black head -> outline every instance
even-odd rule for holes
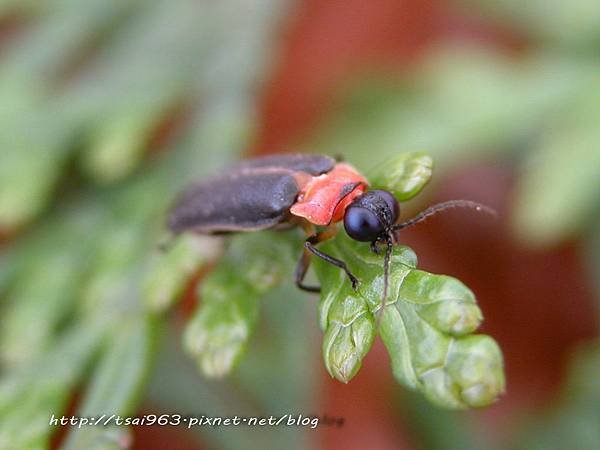
[[[399,216],[399,204],[393,195],[389,192],[381,190],[372,190],[365,193],[356,198],[346,209],[344,217],[344,227],[348,235],[353,239],[364,242],[373,242],[385,236],[390,235],[393,226],[396,222]]]

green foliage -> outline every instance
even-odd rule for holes
[[[593,0],[576,0],[569,2],[565,2],[558,0],[535,0],[527,2],[522,2],[515,0],[496,1],[490,0],[461,0],[471,11],[474,6],[487,13],[489,18],[493,20],[509,20],[511,25],[522,33],[526,33],[542,40],[543,44],[551,46],[580,48],[591,50],[600,43],[600,10],[597,3]]]
[[[531,244],[546,245],[580,234],[592,220],[599,207],[600,179],[600,131],[597,125],[600,114],[600,77],[590,90],[573,99],[571,103],[559,116],[555,117],[546,133],[538,139],[525,161],[517,190],[516,202],[514,206],[514,220],[515,228],[522,240]]]
[[[164,311],[173,304],[197,266],[207,263],[216,251],[212,242],[183,239],[162,257],[157,245],[163,239],[165,214],[172,199],[188,180],[207,174],[239,155],[254,121],[253,93],[269,47],[264,43],[278,22],[281,7],[268,1],[244,12],[240,26],[241,2],[232,0],[216,3],[185,0],[122,1],[88,0],[51,0],[47,2],[2,2],[0,13],[20,14],[27,24],[3,50],[0,91],[0,234],[14,233],[19,235],[0,250],[0,449],[48,449],[51,436],[61,428],[47,425],[52,415],[61,417],[78,391],[83,393],[77,416],[105,414],[135,414],[157,351],[155,340],[165,318]],[[131,429],[124,427],[70,427],[62,448],[122,448],[131,446]],[[185,120],[161,144],[161,154],[148,155],[156,134],[173,112],[185,112]]]
[[[198,268],[206,264],[219,250],[218,240],[206,238],[189,236],[183,236],[177,240],[165,254],[155,254],[144,279],[144,294],[143,298],[146,308],[154,312],[163,312],[169,309],[181,295],[186,282]]]
[[[462,408],[470,406],[484,406],[494,401],[504,390],[504,378],[501,353],[496,343],[487,336],[470,335],[480,324],[482,317],[472,292],[458,280],[447,276],[435,275],[416,269],[416,255],[408,247],[397,247],[392,258],[389,295],[383,312],[379,333],[389,352],[393,371],[397,380],[409,388],[422,391],[432,402],[448,408]],[[325,333],[323,348],[325,363],[330,375],[347,383],[357,372],[377,333],[375,316],[381,307],[383,292],[383,261],[381,256],[373,254],[367,245],[356,242],[341,234],[332,242],[323,245],[323,250],[346,261],[351,271],[359,277],[361,284],[358,292],[354,292],[342,272],[321,261],[315,261],[316,269],[323,287],[323,295],[320,306],[320,324]],[[397,180],[405,180],[406,185],[412,186],[415,182],[401,172],[412,165],[399,158],[396,167],[390,166],[391,171],[399,170]],[[420,172],[416,171],[413,175],[424,182]],[[413,154],[413,158],[420,161],[422,154]]]
[[[51,435],[56,429],[48,425],[53,413],[56,417],[65,409],[73,391],[82,379],[85,368],[94,356],[95,352],[109,329],[101,316],[94,319],[82,321],[53,342],[52,349],[31,363],[5,375],[0,382],[0,449],[29,449],[46,447]]]
[[[78,417],[109,418],[113,415],[124,417],[130,416],[135,412],[135,408],[149,372],[150,364],[155,351],[156,320],[141,315],[130,320],[123,320],[118,329],[113,331],[111,338],[99,362],[82,403],[76,413]],[[112,421],[109,426],[93,426],[76,428],[69,435],[63,447],[69,450],[100,448],[123,448],[123,442],[131,441],[127,437],[128,429],[122,426],[118,427]]]
[[[417,195],[425,186],[431,178],[433,166],[433,161],[431,157],[424,152],[406,152],[386,161],[371,171],[372,179],[372,186],[375,188],[383,188],[388,190],[394,194],[398,201],[405,201]]]
[[[276,233],[266,233],[262,235],[241,236],[234,239],[225,257],[201,285],[199,293],[202,303],[187,325],[184,337],[184,344],[187,351],[198,360],[198,365],[206,376],[222,376],[230,372],[241,356],[254,329],[258,318],[259,302],[264,295],[280,283],[283,277],[291,276],[290,265],[294,258],[290,252],[294,244],[300,244],[298,239],[284,239]]]

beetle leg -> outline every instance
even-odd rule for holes
[[[321,290],[320,286],[315,286],[305,285],[303,281],[310,264],[311,252],[305,248],[302,253],[296,267],[295,274],[295,283],[298,288],[310,292],[320,292]],[[313,239],[315,243],[322,242],[331,238],[335,235],[336,229],[334,228],[317,233],[315,233],[315,229],[313,225],[308,222],[304,221],[300,224],[310,237],[308,239],[314,238]]]
[[[314,245],[322,241],[331,237],[331,233],[326,231],[326,232],[316,234],[311,236],[306,240],[304,245],[306,249],[315,255],[321,258],[327,262],[343,270],[349,278],[352,284],[353,289],[357,290],[359,285],[359,281],[351,272],[347,267],[346,263],[319,250]],[[328,235],[322,237],[320,235]]]
[[[298,288],[310,292],[320,292],[321,290],[320,286],[316,286],[304,285],[303,281],[309,267],[311,254],[307,249],[304,249],[297,264],[295,272],[295,283]]]

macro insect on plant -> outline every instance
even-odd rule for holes
[[[192,186],[178,198],[169,216],[168,225],[173,233],[191,232],[202,234],[218,234],[255,231],[267,229],[284,229],[295,226],[301,226],[308,235],[295,272],[295,283],[301,289],[311,292],[320,292],[322,288],[305,284],[304,279],[310,264],[310,257],[314,255],[344,271],[354,290],[358,290],[360,280],[351,272],[346,262],[318,249],[318,244],[334,237],[337,232],[337,223],[343,221],[345,231],[351,239],[361,242],[369,242],[371,250],[378,255],[384,246],[384,286],[378,316],[378,321],[385,305],[389,287],[390,260],[394,244],[399,242],[399,231],[416,224],[439,212],[452,207],[467,207],[494,214],[493,210],[482,204],[466,200],[452,200],[431,206],[411,219],[401,222],[399,203],[391,192],[378,189],[370,190],[367,179],[348,163],[338,162],[329,156],[306,154],[284,154],[247,160],[230,168],[222,174]]]

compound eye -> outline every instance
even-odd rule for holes
[[[348,235],[353,239],[358,241],[369,242],[375,241],[381,234],[384,230],[378,218],[374,212],[365,208],[356,206],[347,208],[344,217],[344,227]]]
[[[394,196],[389,192],[382,190],[374,190],[370,192],[376,193],[380,198],[384,200],[390,209],[392,215],[391,222],[394,223],[397,221],[399,214],[399,206],[398,202]]]

